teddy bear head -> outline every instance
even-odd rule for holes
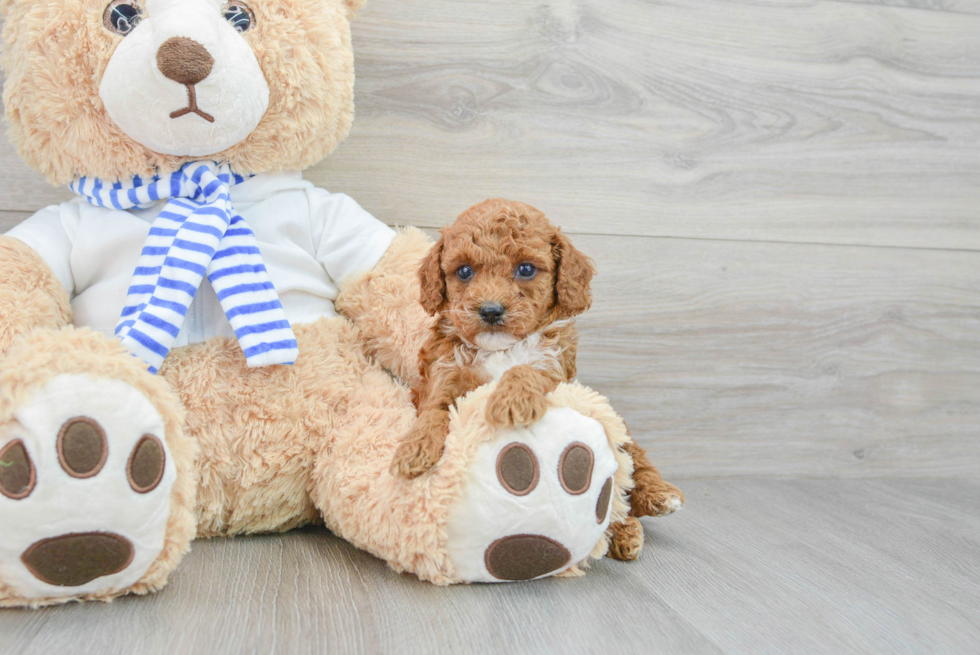
[[[111,180],[170,172],[189,161],[205,159],[228,163],[241,174],[305,168],[329,153],[346,136],[353,116],[353,60],[349,23],[363,0],[13,0],[0,0],[3,28],[4,103],[11,137],[23,159],[57,185],[85,175]]]

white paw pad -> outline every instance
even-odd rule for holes
[[[459,579],[471,582],[495,582],[532,579],[556,574],[585,559],[602,537],[608,525],[617,462],[601,424],[571,409],[551,409],[542,420],[526,428],[500,430],[493,441],[483,445],[469,468],[462,497],[453,508],[448,525],[448,550]]]
[[[16,420],[0,434],[0,561],[0,579],[25,599],[121,591],[135,583],[144,575],[163,548],[169,508],[170,491],[177,475],[165,442],[163,420],[148,400],[135,389],[117,380],[65,374],[52,380],[15,414]]]

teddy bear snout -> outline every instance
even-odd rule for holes
[[[172,37],[163,42],[159,48],[156,57],[159,70],[168,78],[181,84],[192,86],[197,84],[209,76],[214,64],[214,59],[205,47],[194,40],[184,37]]]

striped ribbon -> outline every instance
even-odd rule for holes
[[[228,189],[246,178],[232,172],[227,164],[199,162],[186,164],[176,172],[145,181],[138,176],[129,181],[104,184],[100,179],[81,177],[69,186],[95,206],[120,210],[149,207],[164,197],[169,201],[153,223],[133,275],[126,303],[115,331],[126,347],[145,361],[156,374],[174,343],[189,307],[205,276],[213,287],[250,367],[294,363],[298,353],[298,344],[264,264],[254,234],[232,205]]]

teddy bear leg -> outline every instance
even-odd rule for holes
[[[146,593],[160,588],[188,548],[195,531],[194,517],[196,444],[182,435],[183,409],[163,379],[150,375],[138,360],[98,333],[70,328],[35,331],[11,347],[0,364],[0,526],[0,606],[38,606],[82,599],[107,600],[124,593]]]
[[[486,405],[494,385],[483,386],[456,403],[443,456],[431,470],[412,480],[392,476],[388,468],[399,437],[411,427],[414,415],[408,392],[380,371],[367,377],[350,404],[349,415],[328,452],[319,454],[310,491],[329,528],[358,546],[388,561],[395,570],[407,571],[436,584],[524,580],[565,573],[573,575],[586,560],[603,556],[608,546],[607,527],[627,518],[632,460],[620,448],[628,438],[623,423],[601,396],[579,385],[562,385],[548,397],[550,408],[542,420],[526,428],[492,429],[485,418]]]

